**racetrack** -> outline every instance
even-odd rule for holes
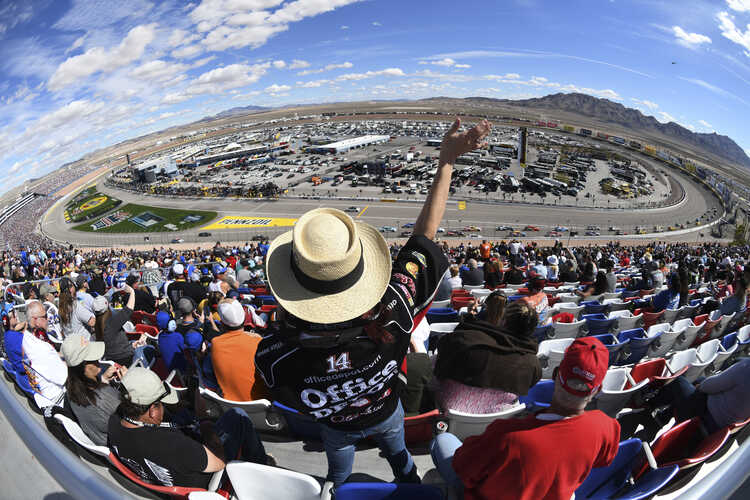
[[[473,225],[482,227],[481,235],[490,238],[507,237],[507,231],[497,232],[494,228],[499,225],[509,225],[519,229],[528,224],[538,226],[542,231],[528,234],[529,238],[538,238],[558,224],[579,230],[582,235],[587,225],[598,225],[609,239],[617,238],[606,234],[608,226],[616,226],[632,234],[633,228],[637,225],[650,229],[654,225],[666,227],[701,217],[706,211],[716,207],[719,217],[722,213],[720,202],[707,190],[673,169],[668,169],[669,174],[685,188],[685,199],[674,206],[654,209],[623,210],[510,203],[490,204],[468,201],[465,210],[459,210],[456,203],[449,204],[442,225],[447,230]],[[363,211],[353,217],[375,226],[398,226],[399,232],[386,234],[394,237],[400,235],[402,224],[415,221],[421,207],[420,202],[383,202],[378,198],[371,201],[364,199],[350,200],[283,198],[277,201],[258,201],[217,198],[205,198],[193,199],[150,196],[105,187],[102,176],[97,186],[100,192],[122,199],[124,203],[137,203],[172,208],[218,211],[219,216],[263,217],[270,218],[295,218],[310,209],[322,206],[344,209],[356,205]],[[47,236],[55,240],[79,245],[103,247],[144,244],[144,234],[102,234],[73,231],[64,221],[62,210],[63,203],[57,203],[42,220],[42,229]],[[169,244],[173,239],[180,238],[186,241],[245,241],[257,234],[275,235],[287,228],[210,229],[211,237],[198,237],[201,227],[187,231],[149,234],[149,244]],[[695,242],[698,238],[696,233],[687,239]],[[668,239],[670,235],[664,234],[662,239]]]

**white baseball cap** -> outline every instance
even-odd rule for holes
[[[160,380],[158,376],[152,371],[143,367],[135,367],[128,370],[122,379],[122,384],[126,392],[124,396],[126,400],[139,405],[148,406],[158,401],[161,401],[167,404],[176,404],[179,400],[176,391],[170,387],[167,383]]]
[[[184,272],[184,266],[180,263],[178,263],[173,266],[173,273],[176,275],[182,275]]]
[[[229,327],[238,327],[244,325],[246,316],[245,310],[237,300],[233,300],[229,301],[223,301],[219,303],[218,312],[222,323],[223,323]]]
[[[67,365],[71,367],[77,366],[86,361],[98,361],[103,357],[105,350],[105,342],[90,342],[83,336],[79,334],[71,334],[66,337],[61,346],[61,352]]]
[[[101,314],[107,310],[109,304],[107,299],[104,295],[99,295],[94,299],[93,304],[93,310],[95,314]]]

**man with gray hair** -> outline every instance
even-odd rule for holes
[[[467,438],[463,445],[454,435],[447,433],[438,435],[431,445],[432,458],[441,476],[456,489],[463,492],[465,498],[479,498],[532,500],[540,498],[570,498],[594,467],[603,467],[611,464],[617,454],[620,437],[620,427],[617,421],[598,410],[585,411],[586,406],[599,391],[608,367],[609,351],[599,340],[592,337],[578,338],[569,346],[561,363],[552,376],[556,382],[550,408],[523,419],[496,420],[480,435]]]
[[[482,285],[484,282],[484,274],[482,270],[478,268],[478,262],[472,258],[468,260],[468,270],[461,270],[461,277],[463,285],[478,286]]]

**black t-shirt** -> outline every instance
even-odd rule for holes
[[[141,311],[151,314],[155,312],[155,300],[150,290],[146,287],[145,289],[135,289],[135,301],[134,310]]]
[[[167,295],[172,305],[172,306],[176,308],[178,301],[185,295],[184,290],[186,285],[186,281],[181,280],[170,283],[167,289]]]
[[[312,347],[300,344],[297,338],[282,330],[283,325],[272,324],[272,334],[261,340],[256,353],[256,368],[276,400],[305,414],[312,416],[328,426],[342,430],[358,430],[376,425],[393,414],[406,380],[400,369],[408,348],[411,331],[422,318],[433,298],[448,264],[447,260],[437,244],[423,236],[413,236],[400,251],[393,265],[391,280],[381,301],[386,309],[382,314],[390,314],[386,328],[393,337],[393,342],[374,342],[363,331],[348,342],[331,347]]]
[[[192,282],[185,282],[182,287],[183,295],[189,297],[193,300],[196,305],[199,304],[206,298],[207,294],[206,288],[200,283],[190,281]]]
[[[156,485],[207,488],[212,474],[201,472],[207,468],[208,458],[203,445],[187,436],[176,428],[162,427],[151,427],[129,428],[123,427],[117,414],[113,414],[108,421],[108,437],[110,445],[114,450],[120,461],[144,480]]]

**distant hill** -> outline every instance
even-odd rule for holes
[[[265,107],[249,105],[244,107],[236,107],[223,111],[212,117],[210,119],[225,118],[237,115],[248,114],[255,112],[266,111],[272,108]],[[210,118],[204,118],[204,120]]]
[[[559,93],[537,98],[518,100],[496,99],[478,97],[469,97],[464,100],[480,103],[496,102],[516,106],[574,113],[623,126],[636,131],[657,132],[711,153],[745,167],[750,167],[750,159],[742,148],[729,137],[715,133],[701,133],[693,132],[674,122],[663,124],[651,116],[646,116],[638,110],[626,107],[610,100],[579,93]]]

